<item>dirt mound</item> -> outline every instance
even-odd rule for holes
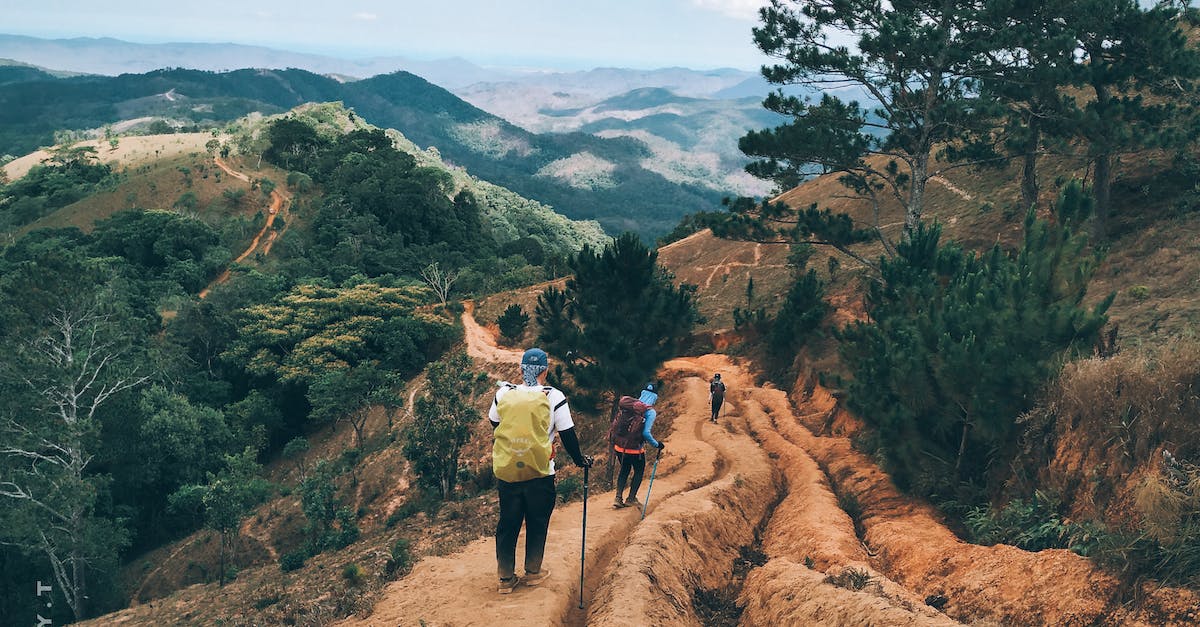
[[[746,605],[742,618],[745,625],[804,624],[811,625],[856,627],[867,625],[906,626],[913,625],[953,625],[960,624],[944,616],[931,616],[892,605],[889,600],[879,595],[872,584],[860,591],[837,587],[827,582],[822,574],[785,558],[772,560],[763,567],[752,571],[747,580],[743,595]]]

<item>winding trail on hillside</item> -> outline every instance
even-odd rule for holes
[[[225,270],[198,294],[198,298],[204,299],[215,286],[225,283],[230,278],[233,264],[241,263],[258,249],[265,234],[268,238],[259,252],[264,256],[268,254],[272,245],[283,232],[270,230],[277,216],[284,220],[284,232],[291,222],[287,218],[288,197],[276,188],[271,191],[270,196],[271,200],[266,221],[249,245]],[[250,183],[251,179],[248,175],[230,168],[219,156],[214,158],[215,165],[232,177]]]
[[[948,180],[944,176],[936,175],[929,178],[930,181],[939,183],[948,190],[963,199],[968,201],[973,200],[973,196],[960,188]]]
[[[826,434],[833,424],[853,420],[827,391],[815,383],[809,396],[795,399],[768,385],[759,387],[747,363],[712,354],[671,360],[660,371],[664,384],[658,410],[673,421],[644,521],[636,511],[611,509],[612,492],[590,494],[582,610],[579,582],[582,503],[559,504],[552,519],[545,562],[553,575],[537,587],[520,586],[512,595],[497,595],[493,538],[483,537],[452,555],[424,557],[407,577],[388,585],[368,617],[345,620],[345,625],[556,625],[703,624],[696,595],[716,591],[736,594],[742,624],[901,625],[954,625],[958,624],[1131,625],[1193,624],[1200,614],[1197,595],[1180,589],[1144,587],[1140,606],[1123,603],[1120,583],[1086,559],[1062,549],[1034,553],[1002,545],[987,548],[958,540],[931,507],[898,492],[874,461],[852,449],[848,438]],[[520,353],[496,348],[493,335],[476,323],[469,307],[463,316],[471,356],[511,367]],[[718,370],[729,387],[725,414],[717,425],[708,420],[707,379]],[[763,555],[746,574],[734,568],[757,550]],[[945,597],[941,612],[924,602],[935,594]],[[864,586],[847,585],[856,574]]]
[[[500,348],[496,344],[496,338],[490,331],[479,324],[474,317],[475,305],[474,301],[464,301],[464,311],[461,316],[467,348],[468,355],[473,359],[495,364],[512,365],[519,364],[524,351]]]

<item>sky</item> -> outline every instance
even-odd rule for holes
[[[753,46],[751,28],[757,24],[757,10],[767,0],[334,0],[206,0],[202,2],[171,2],[159,0],[6,0],[0,32],[49,38],[78,37],[109,37],[142,43],[189,42],[227,42],[265,46],[344,57],[399,56],[426,60],[458,56],[479,65],[571,70],[605,67],[654,68],[676,66],[703,69],[726,67],[755,70],[768,60]]]

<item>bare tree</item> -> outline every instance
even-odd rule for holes
[[[451,270],[442,270],[437,262],[433,262],[421,270],[421,277],[425,283],[431,287],[439,298],[444,307],[447,303],[448,297],[452,284],[458,279],[458,272]]]
[[[45,317],[45,334],[19,347],[22,366],[9,365],[2,373],[9,383],[32,391],[30,407],[20,408],[21,419],[12,411],[3,424],[4,436],[0,454],[9,463],[0,468],[0,496],[31,514],[23,531],[9,529],[5,536],[17,539],[6,543],[47,555],[57,584],[78,621],[86,616],[87,570],[97,552],[97,542],[120,544],[120,533],[105,533],[108,523],[92,516],[96,497],[94,479],[85,473],[93,457],[87,444],[97,431],[96,412],[116,395],[145,383],[149,378],[128,367],[120,330],[115,322],[93,305],[74,310],[60,309]]]

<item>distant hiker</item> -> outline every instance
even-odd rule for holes
[[[719,415],[723,402],[726,388],[721,379],[721,375],[716,373],[710,383],[711,421],[715,423]]]
[[[609,440],[621,464],[617,482],[617,491],[614,503],[615,508],[641,505],[636,496],[643,477],[645,466],[644,442],[648,442],[661,452],[666,444],[654,439],[651,432],[657,413],[652,407],[657,399],[656,386],[652,383],[645,386],[638,399],[628,396],[621,397],[618,402],[618,410],[609,429]],[[633,470],[628,499],[622,498],[627,479]]]
[[[582,455],[565,395],[560,390],[545,384],[548,362],[548,355],[539,348],[531,348],[524,353],[520,363],[523,381],[521,385],[502,382],[488,414],[494,431],[493,471],[497,481],[500,510],[496,531],[496,550],[500,594],[510,594],[521,579],[515,575],[516,545],[523,522],[526,530],[525,570],[523,579],[527,585],[536,585],[548,576],[549,570],[542,567],[547,532],[556,497],[554,477],[554,441],[556,433],[577,467],[591,467],[592,458]]]

